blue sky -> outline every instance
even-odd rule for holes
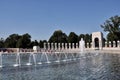
[[[89,33],[89,34],[93,32],[99,31],[103,32],[103,29],[99,26],[102,24],[108,19],[113,16],[118,15],[120,16],[120,0],[0,0],[0,37],[6,38],[7,37],[11,34],[16,33],[21,35],[27,33],[28,33],[32,36],[32,40],[44,40],[44,39],[48,40],[55,30],[61,30],[68,35],[70,32],[74,32],[79,35],[80,34],[84,34]]]

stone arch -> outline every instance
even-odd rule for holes
[[[92,35],[92,48],[95,49],[100,49],[101,50],[103,46],[103,34],[100,32],[93,32]]]

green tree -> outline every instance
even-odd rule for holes
[[[6,38],[5,43],[5,47],[10,48],[8,47],[12,48],[16,48],[17,41],[19,40],[20,36],[17,34],[14,34],[10,35],[10,36]]]
[[[16,44],[16,48],[22,48],[23,46],[23,42],[22,37],[21,37]]]
[[[45,43],[48,41],[44,40],[40,40],[39,43],[40,48],[43,48],[44,44]]]
[[[87,44],[88,42],[90,47],[90,43],[92,42],[92,36],[88,34],[85,34],[84,36],[85,44],[86,48],[87,46]]]
[[[67,35],[60,30],[56,30],[58,31],[55,31],[51,37],[50,36],[49,42],[53,42],[56,43],[54,42],[59,43],[63,43],[67,42]]]
[[[85,42],[88,43],[92,42],[92,38],[91,34],[89,35],[90,34],[85,34],[84,37]]]
[[[72,32],[71,31],[68,37],[68,42],[71,43],[77,43],[78,41],[78,35],[76,33]]]
[[[107,38],[108,42],[110,40],[111,41],[115,40],[114,41],[120,40],[120,35],[119,37],[120,33],[120,18],[117,14],[116,16],[109,18],[109,20],[106,20],[104,24],[100,26],[105,30],[103,31],[108,32]]]
[[[37,40],[34,41],[34,46],[38,46],[39,44]]]
[[[31,36],[27,33],[22,36],[23,43],[23,47],[21,48],[29,48],[31,41]]]
[[[4,48],[4,39],[2,37],[0,40],[0,48]]]
[[[31,36],[27,33],[23,35],[22,35],[18,41],[17,43],[17,47],[20,48],[29,48],[31,43]]]

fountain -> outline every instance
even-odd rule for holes
[[[5,53],[4,56],[1,52],[0,55],[0,67],[2,67],[3,64],[6,67],[2,68],[0,68],[0,80],[10,80],[8,79],[17,80],[23,80],[21,79],[30,80],[52,80],[56,79],[63,80],[68,80],[72,79],[79,80],[99,80],[111,80],[111,79],[115,80],[119,80],[120,78],[120,70],[119,72],[120,66],[120,59],[119,61],[120,55],[118,54],[102,54],[96,55],[93,53],[86,53],[85,58],[78,53],[73,53],[53,52],[53,56],[52,53],[43,52],[41,53],[32,53],[20,54],[22,53],[12,54],[13,57],[11,58],[12,57],[8,57],[11,56],[11,53]],[[16,68],[12,67],[9,65],[8,64],[13,64],[14,61],[15,59],[18,66],[19,64],[22,66]],[[49,64],[36,65],[36,61],[38,63],[37,59],[43,60],[44,61],[41,63],[52,63],[48,65]],[[29,57],[29,65],[31,65],[33,64],[37,66],[27,66],[23,64],[24,62],[22,61],[27,61],[28,59]],[[55,63],[56,59],[59,63]],[[3,63],[1,63],[1,62],[3,58]],[[112,59],[114,60],[114,64],[113,62],[111,59]],[[20,64],[19,60],[21,60],[21,64]],[[16,56],[16,58],[12,58],[15,56],[14,55]],[[80,57],[80,60],[77,59]],[[65,60],[66,60],[66,62],[62,61]],[[68,62],[68,60],[70,61],[72,62]],[[5,62],[9,62],[6,64]],[[116,69],[117,71],[113,70]],[[57,74],[56,75],[56,76],[53,75]],[[24,57],[22,56],[25,55]],[[42,59],[46,59],[44,60]],[[12,60],[13,62],[11,62]],[[39,57],[36,57],[37,56]],[[75,59],[77,60],[74,60]],[[114,66],[111,66],[112,65]]]
[[[32,65],[32,61],[31,61],[33,57],[33,62],[35,65],[36,67],[36,56],[35,52],[38,52],[40,49],[40,47],[38,46],[33,46],[33,50],[34,52],[30,53],[29,58],[29,62],[25,65]]]
[[[21,66],[20,58],[20,54],[19,51],[16,55],[16,64],[13,65],[14,67]]]
[[[85,43],[83,39],[84,38],[81,38],[80,45],[80,51],[83,52],[85,47]]]
[[[2,53],[0,51],[0,69],[2,66]]]
[[[69,61],[76,60],[75,56],[74,58],[74,53],[70,53],[69,56],[70,56]]]
[[[62,61],[66,62],[67,60],[68,62],[67,53],[63,53],[64,57],[65,57]]]
[[[36,57],[35,53],[30,53],[29,58],[29,62],[25,65],[32,65],[32,59],[33,57],[33,62],[35,65],[36,67]]]
[[[73,54],[75,53],[72,53],[68,54],[70,53],[59,52],[55,52],[55,56],[57,59],[55,62],[59,63],[61,61],[66,62],[67,61],[76,60],[76,59]]]
[[[51,63],[48,58],[48,56],[46,52],[43,52],[41,56],[39,64],[40,62],[41,64],[41,62],[43,58],[44,55],[47,61],[44,63]]]
[[[57,59],[55,62],[59,63],[60,61],[60,53],[58,52],[56,52],[54,53]]]

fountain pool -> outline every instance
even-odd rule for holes
[[[1,54],[0,57],[2,62],[0,65],[1,65],[0,72],[0,80],[119,80],[120,78],[120,55],[118,54],[99,53],[98,52],[84,53],[84,55],[82,55],[79,53],[62,53],[58,52],[54,53],[48,53],[44,52],[42,53],[22,53],[15,55],[17,54]],[[20,64],[17,66],[12,66],[15,64]],[[26,65],[27,63],[32,64],[30,65]],[[40,63],[42,64],[39,64]]]

